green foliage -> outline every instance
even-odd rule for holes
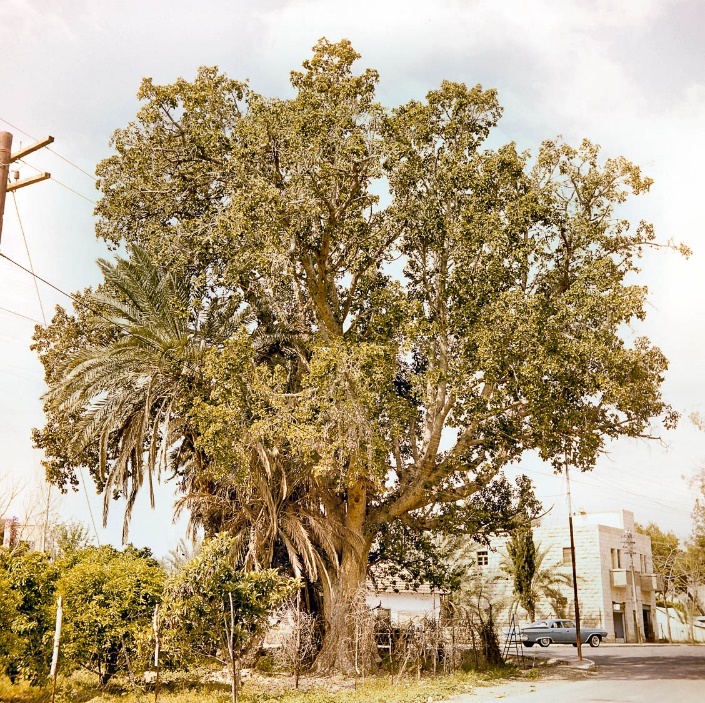
[[[165,608],[162,616],[165,627],[165,650],[178,659],[185,661],[194,656],[217,660],[230,664],[240,659],[266,627],[268,616],[288,598],[300,585],[298,581],[280,576],[274,569],[248,573],[237,568],[233,555],[234,539],[222,534],[204,541],[198,554],[170,577],[166,585],[164,597]]]
[[[87,548],[68,554],[58,585],[58,591],[64,598],[64,622],[62,630],[62,658],[64,670],[81,667],[97,673],[103,686],[118,672],[128,668],[143,669],[150,656],[149,637],[152,616],[156,604],[160,602],[165,574],[156,561],[146,552],[129,546],[122,552],[108,546]]]
[[[77,552],[89,546],[91,543],[90,531],[86,525],[77,521],[60,522],[52,528],[52,536],[54,543],[54,547],[57,554],[64,557]]]
[[[513,532],[507,545],[507,553],[501,567],[513,581],[516,601],[526,610],[531,621],[535,620],[537,607],[542,600],[548,601],[556,617],[567,617],[566,609],[569,601],[564,592],[573,587],[572,576],[555,570],[553,566],[544,567],[544,562],[550,550],[534,543],[532,529],[524,527]]]
[[[696,497],[692,513],[693,522],[692,541],[694,547],[701,552],[703,562],[705,563],[705,467],[701,467],[696,473],[691,482],[691,486],[695,491]]]
[[[46,554],[35,552],[12,551],[5,549],[0,549],[0,649],[0,662],[4,671],[13,676],[20,676],[33,685],[42,684],[49,671],[51,657],[56,608],[55,592],[59,571]]]
[[[508,563],[511,564],[511,575],[513,579],[514,593],[519,603],[529,614],[530,621],[535,619],[536,599],[537,594],[534,585],[534,581],[537,569],[536,556],[536,546],[534,542],[532,528],[529,526],[517,529],[511,533],[507,546]]]
[[[429,584],[438,589],[456,590],[459,586],[462,575],[462,568],[452,562],[452,556],[455,544],[450,541],[440,540],[431,533],[421,531],[398,521],[382,527],[370,552],[369,561],[373,576],[382,573],[385,578],[391,577],[401,580],[415,589],[424,584]]]
[[[680,541],[673,531],[665,532],[653,521],[644,526],[635,523],[635,530],[650,537],[651,541],[652,557],[654,572],[664,577],[669,591],[675,576],[675,567],[682,552]]]
[[[62,380],[62,370],[68,356],[78,354],[91,345],[109,342],[102,330],[92,323],[94,315],[100,312],[99,304],[93,299],[94,293],[90,288],[74,294],[74,310],[71,315],[58,305],[49,327],[36,325],[31,348],[37,352],[43,362],[46,384],[51,387]],[[74,489],[78,487],[77,469],[80,465],[88,467],[98,486],[102,486],[98,468],[98,445],[83,445],[80,450],[74,446],[75,426],[80,417],[80,410],[52,407],[47,403],[45,407],[46,425],[40,430],[34,429],[32,433],[34,445],[43,450],[45,457],[43,461],[47,479],[64,491],[70,486]]]

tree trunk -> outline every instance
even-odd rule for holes
[[[330,584],[323,578],[323,606],[324,632],[323,643],[314,667],[319,672],[343,671],[352,672],[355,668],[353,649],[354,626],[350,617],[356,597],[364,587],[367,570],[368,557],[372,541],[365,529],[366,507],[366,489],[359,484],[348,489],[347,512],[345,518],[345,526],[349,539],[342,544],[339,570],[330,572]]]
[[[99,674],[99,684],[101,688],[105,688],[110,680],[117,672],[119,668],[119,652],[116,645],[112,645],[104,661],[104,668],[102,668]]]
[[[668,595],[668,591],[664,589],[663,595],[664,593],[664,601],[666,613],[667,623],[667,628],[668,638],[669,644],[673,642],[671,627],[670,618],[670,612]]]

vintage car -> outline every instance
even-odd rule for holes
[[[551,643],[560,644],[571,644],[576,647],[576,628],[573,620],[550,619],[535,622],[527,627],[521,628],[520,638],[523,646],[530,647],[536,644],[547,648]],[[581,642],[586,643],[593,647],[598,647],[607,634],[604,629],[581,626]]]

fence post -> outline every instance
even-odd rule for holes
[[[54,703],[56,690],[58,670],[58,665],[60,645],[61,632],[63,612],[62,601],[62,596],[60,595],[57,601],[57,608],[55,626],[55,632],[52,659],[50,673],[53,681],[52,694],[52,703]]]

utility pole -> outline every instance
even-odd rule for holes
[[[52,143],[55,139],[51,136],[13,153],[11,151],[12,145],[12,134],[3,130],[0,134],[0,244],[2,240],[2,230],[6,196],[7,193],[50,178],[52,174],[44,172],[21,180],[17,180],[13,183],[9,183],[9,170],[10,164]]]
[[[569,476],[569,465],[566,457],[565,464],[567,495],[568,501],[570,542],[573,584],[574,598],[574,608],[576,628],[576,641],[578,660],[582,662],[582,651],[580,621],[580,615],[578,594],[576,560],[573,525],[573,516],[571,496]]]
[[[623,535],[623,545],[630,557],[630,568],[632,583],[632,592],[634,604],[634,624],[638,643],[641,644],[643,642],[641,629],[639,622],[638,612],[639,608],[638,604],[636,586],[634,566],[635,540],[633,533],[630,531],[626,531]]]
[[[5,204],[9,175],[9,168],[11,156],[12,134],[8,132],[0,132],[0,244],[2,236],[2,228]]]

